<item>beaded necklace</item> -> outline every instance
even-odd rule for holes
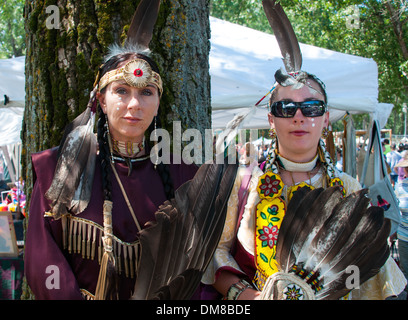
[[[254,281],[260,291],[262,290],[266,281],[273,273],[278,272],[278,265],[276,259],[276,246],[279,230],[287,208],[287,204],[298,189],[305,187],[315,189],[311,183],[311,177],[310,173],[316,170],[322,170],[318,167],[323,166],[323,186],[328,187],[337,185],[342,187],[343,195],[345,195],[344,184],[335,171],[333,163],[322,139],[320,141],[316,157],[311,162],[305,163],[295,163],[280,156],[277,150],[277,143],[275,138],[271,146],[270,152],[266,161],[265,173],[259,177],[257,189],[260,199],[256,209],[255,250],[255,261],[257,270]],[[290,186],[286,186],[287,190],[286,194],[282,194],[285,186],[279,173],[282,169],[288,171],[309,172],[309,183],[303,182]]]
[[[145,139],[143,136],[143,141],[138,143],[128,142],[124,142],[116,140],[112,138],[112,145],[113,151],[124,157],[135,158],[137,154],[141,152],[144,148],[144,145]]]

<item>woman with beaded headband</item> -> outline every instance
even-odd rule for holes
[[[29,223],[26,240],[25,263],[27,282],[37,299],[129,299],[133,293],[141,250],[138,235],[146,223],[155,219],[154,215],[157,209],[165,200],[174,197],[174,190],[193,177],[197,170],[196,165],[154,163],[151,158],[152,145],[148,143],[151,133],[159,124],[159,105],[163,87],[158,68],[149,56],[148,48],[160,1],[142,1],[139,6],[144,12],[137,11],[128,34],[135,32],[133,26],[141,21],[149,25],[139,27],[139,34],[133,42],[128,41],[123,48],[114,46],[99,71],[87,110],[70,124],[59,148],[51,149],[32,155],[33,168],[36,178],[31,201]],[[48,285],[49,266],[54,266],[58,272],[58,289]],[[94,115],[98,110],[97,135],[93,133]],[[137,15],[146,15],[143,20]]]
[[[325,85],[315,76],[307,72],[300,71],[301,59],[299,48],[295,53],[296,41],[287,41],[283,44],[278,41],[283,54],[286,71],[278,70],[275,75],[276,82],[271,91],[268,119],[271,127],[272,144],[267,159],[260,167],[255,166],[246,191],[247,196],[246,205],[242,196],[243,176],[238,174],[234,187],[229,199],[226,222],[222,236],[212,261],[203,278],[202,282],[215,288],[218,294],[232,300],[248,300],[264,298],[261,294],[269,277],[278,272],[278,263],[276,259],[276,245],[280,228],[289,204],[296,191],[302,188],[314,189],[339,186],[344,197],[362,188],[359,182],[352,177],[336,169],[326,149],[324,140],[329,123],[329,113],[327,107],[327,98]],[[404,287],[399,271],[392,259],[388,259],[377,275],[364,283],[359,290],[352,291],[351,298],[382,299],[400,292]],[[282,9],[273,1],[263,1],[268,18],[278,10],[279,28],[274,30],[276,36],[284,34],[282,38],[289,38],[287,30],[281,31],[284,25],[294,33]],[[285,47],[289,53],[284,53]]]

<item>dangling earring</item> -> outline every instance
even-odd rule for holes
[[[328,137],[329,133],[329,129],[326,127],[324,127],[322,131],[322,135],[321,135],[323,139],[326,139]]]
[[[105,124],[104,124],[106,132],[107,140],[110,154],[111,162],[114,163],[115,163],[113,155],[113,150],[111,138],[109,127],[108,119],[106,113],[105,116]]]
[[[155,152],[156,160],[154,165],[154,169],[156,169],[158,164],[158,159],[159,155],[158,152],[158,148],[156,147],[158,142],[157,133],[157,116],[155,116],[154,119],[154,134],[155,148]]]
[[[269,133],[268,133],[270,138],[273,139],[277,138],[276,137],[276,132],[275,128],[271,128],[269,131]]]

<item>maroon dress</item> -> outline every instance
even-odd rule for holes
[[[32,155],[34,186],[31,199],[25,251],[25,271],[28,284],[37,299],[81,299],[92,296],[95,292],[100,267],[99,263],[103,247],[100,240],[103,228],[103,193],[100,163],[97,158],[91,199],[87,208],[80,214],[56,220],[51,217],[44,217],[45,213],[50,210],[49,201],[43,196],[51,184],[57,159],[57,149],[55,148]],[[123,196],[118,183],[112,174],[112,191],[113,207],[112,214],[113,220],[114,248],[119,274],[119,299],[128,299],[132,294],[135,282],[137,248],[138,230]],[[154,220],[154,214],[158,208],[166,199],[162,181],[151,160],[147,159],[142,161],[133,163],[133,168],[130,177],[125,163],[117,162],[115,166],[142,229],[146,222]],[[169,169],[173,183],[175,189],[188,180],[192,179],[197,169],[196,165],[172,164]]]

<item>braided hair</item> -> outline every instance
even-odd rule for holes
[[[104,200],[111,200],[111,181],[110,152],[108,138],[108,125],[106,117],[101,108],[99,108],[99,117],[97,127],[97,134],[102,170],[102,175],[104,195]],[[145,55],[138,53],[120,53],[113,56],[102,65],[99,71],[99,79],[107,72],[117,68],[120,64],[132,59],[142,59],[148,62],[154,72],[160,73],[158,67],[152,59]],[[170,199],[174,197],[174,188],[170,173],[170,168],[168,164],[159,163],[155,167],[161,179],[167,199]],[[149,137],[155,128],[154,121],[157,121],[156,126],[160,128],[160,120],[157,115],[156,118],[150,125],[146,132],[147,150],[151,150],[153,146],[153,142],[150,141]],[[101,90],[102,94],[106,91],[106,87]]]

